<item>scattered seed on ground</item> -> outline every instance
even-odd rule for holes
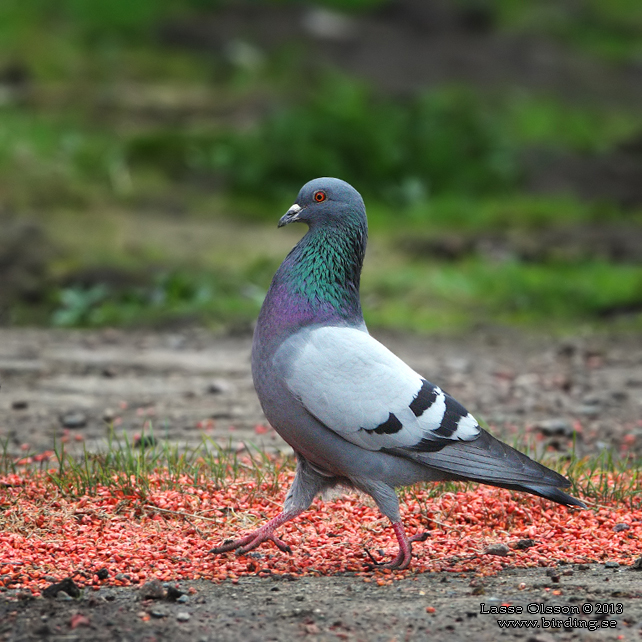
[[[65,494],[43,473],[9,474],[0,479],[0,588],[55,593],[51,579],[80,587],[143,585],[154,580],[175,583],[181,580],[237,581],[243,575],[295,577],[350,572],[385,583],[417,573],[444,571],[491,575],[510,567],[546,567],[561,563],[631,565],[640,557],[642,530],[642,504],[624,506],[622,502],[592,506],[590,510],[567,509],[541,499],[487,487],[432,496],[428,488],[416,488],[402,503],[402,514],[408,534],[432,529],[427,542],[414,544],[412,567],[407,571],[369,570],[366,549],[396,554],[395,536],[387,521],[364,498],[350,493],[325,502],[318,499],[304,516],[283,526],[279,534],[294,550],[288,556],[265,543],[252,556],[212,555],[207,551],[225,539],[248,532],[278,514],[294,472],[289,470],[278,473],[278,484],[238,476],[224,485],[188,478],[172,479],[174,489],[167,491],[167,474],[160,470],[150,476],[144,489],[137,489],[134,480],[128,489],[98,485],[92,495]],[[483,554],[499,546],[503,554]],[[630,528],[620,531],[615,526],[625,522]],[[528,539],[529,546],[510,545]]]

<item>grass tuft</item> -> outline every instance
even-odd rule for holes
[[[247,443],[243,453],[239,453],[229,444],[225,447],[206,437],[200,445],[188,448],[156,439],[152,430],[134,444],[124,432],[121,438],[110,431],[106,450],[98,453],[89,452],[84,448],[80,457],[71,457],[60,442],[55,441],[53,455],[45,468],[42,462],[35,466],[28,455],[17,460],[8,455],[6,441],[0,459],[0,475],[16,474],[25,470],[25,463],[30,472],[45,474],[63,495],[75,497],[94,496],[100,490],[108,489],[114,495],[134,496],[144,501],[151,489],[181,491],[187,488],[220,488],[239,479],[253,482],[254,492],[278,493],[284,473],[293,469],[293,462],[285,458],[273,456]]]
[[[92,454],[84,449],[80,457],[71,457],[56,440],[52,457],[45,462],[27,454],[17,459],[9,455],[7,439],[0,446],[0,476],[7,478],[11,475],[23,474],[45,475],[62,495],[74,497],[93,496],[106,489],[114,495],[132,497],[145,501],[151,489],[183,492],[190,489],[222,488],[231,483],[243,482],[250,497],[277,494],[294,469],[294,458],[272,455],[248,443],[242,453],[234,449],[230,445],[222,446],[205,436],[200,446],[188,448],[155,439],[153,429],[138,442],[148,445],[141,447],[132,443],[126,435],[119,437],[110,432],[106,451]],[[573,450],[567,458],[552,458],[549,453],[538,454],[533,444],[525,449],[531,457],[556,470],[571,480],[570,494],[586,501],[591,509],[598,510],[603,506],[616,504],[628,506],[632,510],[640,505],[642,494],[641,462],[619,455],[612,450],[579,459]],[[402,502],[415,500],[418,487],[428,492],[429,498],[469,491],[478,485],[471,482],[439,482],[398,489]],[[514,492],[513,498],[518,502],[526,495]]]

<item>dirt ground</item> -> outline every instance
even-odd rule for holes
[[[0,598],[0,636],[11,642],[30,642],[34,640],[169,640],[254,642],[294,640],[382,642],[420,640],[469,640],[526,639],[533,642],[612,640],[639,640],[642,629],[642,571],[585,565],[559,568],[559,582],[545,573],[547,569],[508,570],[481,583],[467,574],[425,574],[385,587],[347,576],[286,579],[241,578],[237,584],[184,583],[183,590],[190,586],[197,590],[183,602],[145,599],[140,590],[103,588],[74,600],[46,599],[9,602]],[[507,603],[522,607],[523,613],[497,616],[490,611]],[[506,630],[499,627],[497,619],[530,622],[528,628]],[[586,626],[599,627],[591,633]],[[564,593],[554,597],[552,590]]]
[[[0,592],[0,639],[9,640],[252,640],[413,640],[417,639],[488,640],[513,636],[533,641],[641,639],[642,630],[642,570],[593,564],[561,566],[554,573],[547,569],[510,569],[483,581],[472,574],[435,573],[413,576],[383,587],[351,575],[297,579],[243,577],[236,583],[182,582],[179,601],[145,599],[139,588],[87,590],[77,599],[33,598],[16,591]],[[156,437],[180,444],[197,445],[205,432],[225,446],[240,450],[247,441],[271,450],[289,450],[274,432],[255,429],[265,422],[252,387],[249,365],[250,337],[216,337],[202,330],[163,333],[114,331],[64,331],[1,329],[0,334],[0,434],[14,455],[51,449],[54,435],[68,434],[70,448],[103,449],[110,424],[133,438],[152,422]],[[574,432],[580,454],[610,447],[642,450],[642,339],[638,336],[580,336],[568,339],[526,336],[513,331],[485,329],[463,337],[417,337],[390,334],[376,335],[420,372],[450,392],[491,425],[492,432],[520,445],[549,446],[563,455],[570,449]],[[501,629],[491,608],[507,603],[525,608],[522,614],[508,614],[508,620],[537,620],[539,627]],[[544,613],[541,606],[579,607],[580,613]],[[589,632],[589,620],[602,629]]]
[[[87,332],[80,331],[0,329],[0,436],[8,440],[9,451],[15,455],[51,449],[55,437],[69,436],[68,448],[104,449],[111,427],[116,435],[127,433],[130,439],[152,429],[157,438],[188,446],[198,445],[205,434],[222,444],[240,450],[245,442],[275,451],[290,451],[273,430],[264,431],[265,421],[252,385],[249,362],[251,337],[217,337],[199,329],[172,333],[110,330]],[[551,447],[562,453],[567,452],[575,435],[577,453],[584,455],[612,446],[642,452],[642,339],[637,335],[593,335],[561,339],[523,335],[509,330],[488,328],[466,336],[434,338],[375,333],[382,341],[423,375],[452,394],[479,418],[487,422],[494,433],[521,446]]]

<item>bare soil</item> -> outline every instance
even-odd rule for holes
[[[156,438],[187,446],[200,445],[204,433],[224,446],[241,449],[246,442],[275,451],[292,452],[273,430],[264,431],[265,420],[254,391],[250,371],[251,337],[218,337],[200,329],[166,333],[143,331],[80,331],[0,329],[0,435],[8,440],[9,451],[15,455],[51,449],[55,438],[67,433],[70,446],[95,451],[106,447],[109,431],[133,438],[152,429]],[[550,447],[565,454],[572,445],[573,436],[580,456],[611,447],[626,447],[642,454],[642,338],[635,334],[615,336],[603,335],[557,339],[526,335],[506,329],[488,329],[464,336],[430,337],[374,333],[390,348],[431,381],[446,389],[501,437],[525,446]]]
[[[30,642],[34,640],[147,640],[256,642],[293,640],[382,642],[420,640],[469,640],[526,639],[532,642],[612,640],[639,640],[642,629],[642,572],[594,565],[586,567],[560,567],[563,574],[557,583],[543,569],[509,570],[482,582],[468,574],[426,574],[384,587],[352,577],[312,577],[288,581],[284,579],[241,578],[237,584],[184,583],[197,590],[183,603],[144,599],[136,589],[101,589],[74,600],[45,599],[7,601],[0,598],[0,635],[10,642]],[[496,620],[535,620],[536,627],[502,630]],[[487,612],[505,603],[523,607],[523,613],[499,616]],[[542,609],[579,610],[576,614],[547,614]],[[86,623],[71,627],[81,614]],[[587,626],[600,627],[589,633]],[[552,590],[564,593],[554,597]]]
[[[78,598],[37,598],[15,591],[0,592],[0,639],[11,640],[268,640],[413,640],[417,639],[490,640],[514,636],[535,641],[640,639],[642,628],[642,570],[593,564],[558,566],[556,573],[546,569],[508,569],[493,578],[480,579],[472,574],[435,573],[412,576],[384,587],[350,575],[296,579],[245,577],[235,583],[182,582],[183,602],[144,599],[140,589],[102,588],[96,592],[88,589]],[[105,448],[109,424],[135,438],[151,420],[156,437],[180,444],[197,445],[204,432],[228,447],[241,450],[248,441],[270,450],[289,451],[273,430],[255,430],[266,423],[252,387],[249,363],[250,337],[217,337],[201,330],[166,333],[102,331],[4,330],[0,330],[0,434],[14,455],[50,449],[55,434],[62,436],[66,422],[69,447]],[[463,337],[418,337],[388,334],[378,336],[411,365],[460,399],[469,409],[489,422],[494,433],[523,446],[526,442],[568,453],[574,431],[580,453],[590,453],[608,447],[642,450],[642,338],[636,335],[575,337],[561,340],[497,329],[485,329]],[[497,614],[481,613],[483,602],[485,611],[505,603],[524,606],[524,613],[507,615],[505,619],[538,620],[539,628],[500,629]],[[527,613],[528,604],[585,608],[580,614]],[[602,621],[615,620],[617,624],[589,632],[589,621],[602,628]],[[613,613],[599,612],[606,601]],[[559,627],[549,626],[551,618],[562,621]]]

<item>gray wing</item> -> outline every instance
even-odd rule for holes
[[[500,441],[480,428],[476,420],[458,402],[422,377],[366,332],[355,328],[320,327],[304,330],[287,340],[275,355],[275,366],[282,373],[288,388],[308,412],[328,428],[352,443],[370,451],[380,451],[413,461],[445,474],[450,479],[472,480],[505,488],[529,492],[567,505],[584,506],[581,502],[558,489],[570,485],[567,479]]]
[[[426,380],[366,332],[354,328],[336,327],[321,327],[302,331],[285,342],[275,356],[276,365],[283,373],[288,388],[310,413],[326,426],[347,440],[368,450],[403,448],[415,451],[434,450],[453,442],[474,440],[481,434],[477,421],[454,399]]]

